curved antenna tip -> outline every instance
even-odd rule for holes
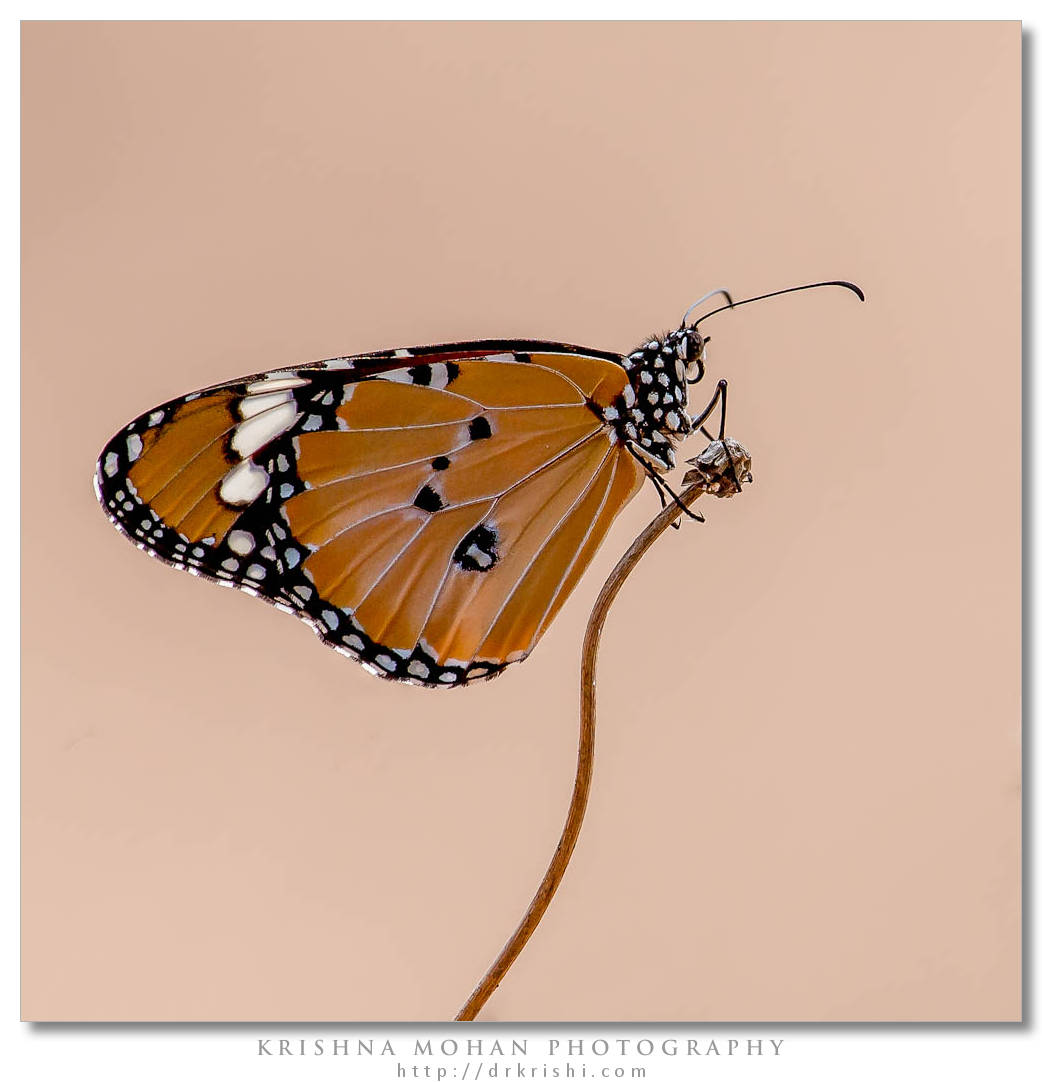
[[[750,303],[789,293],[828,286],[838,286],[854,292],[863,303],[866,297],[860,287],[851,282],[843,280],[829,280],[775,291],[735,302],[729,298],[728,304],[712,310],[699,318],[692,324],[692,328],[696,330],[700,323],[719,312],[735,308]]]
[[[834,281],[826,284],[834,285],[844,287],[854,292],[862,302],[865,302],[866,298],[862,289],[854,283],[847,281]]]

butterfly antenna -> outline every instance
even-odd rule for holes
[[[793,292],[830,286],[836,286],[848,289],[855,293],[862,302],[866,299],[862,290],[856,285],[850,282],[837,280],[809,284],[776,291],[743,300],[736,302],[732,301],[707,313],[701,317],[691,326],[695,330],[700,323],[719,312],[737,307],[746,304]]]
[[[706,301],[715,296],[720,295],[726,297],[728,303],[726,307],[730,307],[734,304],[732,294],[726,289],[721,288],[710,291],[694,303],[687,309],[682,318],[680,326],[684,328],[688,317],[693,310]]]

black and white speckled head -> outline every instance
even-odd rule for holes
[[[654,465],[666,470],[672,469],[676,463],[673,447],[691,433],[691,421],[687,411],[688,383],[697,383],[704,375],[705,340],[696,330],[683,326],[677,330],[647,340],[623,359],[630,384],[616,408],[619,416],[607,418],[615,421],[621,436]]]

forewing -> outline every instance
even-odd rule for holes
[[[448,686],[493,675],[531,650],[578,580],[615,516],[638,489],[644,475],[602,416],[627,386],[625,373],[613,356],[542,342],[485,342],[343,358],[246,378],[168,403],[135,420],[108,443],[97,464],[97,494],[112,521],[141,548],[179,567],[264,597],[308,621],[325,641],[381,675],[434,686]]]

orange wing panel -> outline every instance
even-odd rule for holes
[[[374,430],[304,433],[297,437],[298,455],[298,473],[302,480],[314,486],[320,486],[332,481],[365,475],[420,460],[428,460],[451,453],[470,442],[466,423],[451,422],[442,424],[397,430]]]
[[[464,536],[483,519],[493,505],[492,500],[455,509],[446,509],[430,517],[421,530],[396,557],[393,564],[357,607],[356,618],[370,636],[393,649],[410,650],[416,646],[451,563],[451,555]]]
[[[549,536],[528,569],[517,581],[511,594],[496,617],[475,655],[480,658],[508,658],[526,654],[533,646],[547,612],[550,608],[578,552],[582,549],[591,528],[601,511],[615,475],[621,452],[617,450],[604,460],[588,487],[553,534]],[[504,504],[514,497],[512,493],[503,498]]]
[[[428,516],[422,511],[412,507],[381,514],[344,532],[306,558],[304,566],[322,597],[337,607],[354,609],[396,559],[399,554],[422,529]]]
[[[178,409],[166,423],[141,434],[142,450],[139,458],[131,467],[128,474],[136,489],[146,501],[180,474],[202,452],[217,442],[235,426],[236,419],[232,412],[232,394],[220,394],[217,401],[202,399],[188,403]]]
[[[240,511],[231,509],[220,501],[213,492],[209,492],[178,524],[177,529],[190,540],[195,541],[212,536],[217,544],[221,543],[225,535],[240,515]]]
[[[540,411],[522,409],[489,411],[488,418],[491,434],[490,438],[475,441],[452,457],[451,466],[438,476],[435,486],[448,505],[499,494],[583,440],[603,430],[603,425],[592,411],[584,405],[572,407],[551,407]]]
[[[535,635],[534,644],[552,621],[576,585],[603,541],[608,530],[617,516],[641,488],[646,478],[646,473],[630,454],[619,449],[615,473],[607,496],[588,534],[571,567],[563,579],[559,590]]]
[[[214,488],[231,468],[220,442],[214,442],[184,466],[180,473],[171,477],[163,487],[150,494],[146,488],[138,487],[139,495],[171,526],[178,527],[198,504],[213,494]]]
[[[285,513],[294,534],[303,543],[314,546],[324,545],[345,530],[372,516],[397,508],[410,505],[431,474],[430,462],[424,461],[326,484],[310,489],[290,498],[285,505]]]
[[[181,405],[160,427],[142,432],[142,451],[126,475],[142,500],[154,510],[166,524],[176,529],[194,542],[212,534],[219,542],[241,512],[227,508],[216,496],[216,487],[232,465],[225,453],[223,438],[237,423],[233,411],[234,394],[222,392]]]
[[[499,500],[485,521],[496,529],[501,557],[488,572],[465,571],[453,563],[424,630],[424,637],[441,664],[447,660],[466,661],[472,659],[518,579],[522,577],[550,535],[585,489],[614,446],[606,433],[593,438],[511,490],[511,500]]]
[[[548,367],[560,373],[575,384],[585,397],[604,407],[611,405],[628,383],[628,376],[622,366],[601,359],[577,355],[553,354],[531,354],[532,364]]]
[[[460,373],[450,386],[451,392],[468,398],[486,408],[504,408],[522,406],[544,406],[548,404],[584,404],[584,396],[570,381],[546,367],[508,361],[470,360],[459,362]]]
[[[127,474],[144,500],[148,501],[151,495],[166,485],[185,469],[199,453],[220,439],[237,424],[233,409],[235,397],[231,392],[219,392],[181,405],[160,427],[148,430],[141,434],[142,453]]]
[[[409,384],[393,380],[372,379],[348,385],[346,391],[350,396],[344,404],[337,409],[337,415],[352,429],[363,430],[421,426],[466,420],[480,412],[480,407],[458,395],[433,387]]]

